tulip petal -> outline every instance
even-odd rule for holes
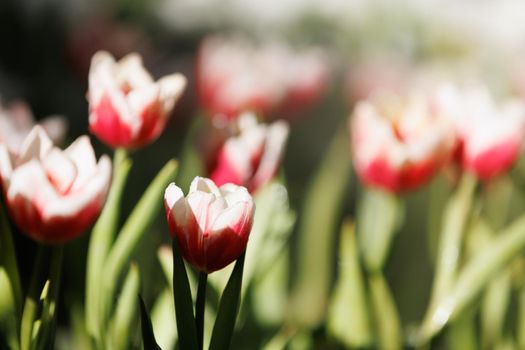
[[[289,130],[288,124],[283,121],[279,121],[272,124],[268,129],[264,151],[258,167],[252,181],[251,188],[259,188],[270,180],[275,174],[283,156],[285,143],[288,136]]]
[[[61,194],[66,194],[70,189],[75,181],[77,174],[77,169],[72,161],[62,152],[59,149],[55,148],[41,161],[43,166],[49,179],[57,191]]]
[[[21,147],[20,153],[17,159],[15,166],[18,166],[28,161],[33,158],[41,159],[53,148],[52,142],[49,138],[45,132],[43,128],[38,125],[34,127],[26,138]]]
[[[183,193],[181,189],[173,183],[172,183],[166,188],[164,198],[168,221],[171,233],[175,233],[176,228],[179,227],[180,228],[185,226],[188,222],[189,208]]]
[[[189,194],[199,191],[207,193],[211,193],[216,196],[218,197],[222,196],[220,191],[213,181],[207,178],[205,178],[197,176],[191,183],[190,186]]]
[[[159,93],[161,102],[162,102],[164,111],[168,113],[172,109],[184,90],[187,84],[186,78],[181,74],[176,73],[159,79],[157,83],[159,87]]]

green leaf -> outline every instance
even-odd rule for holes
[[[6,269],[0,265],[0,335],[2,335],[6,348],[17,350],[21,348],[18,342],[18,335],[16,311],[16,306],[13,288]],[[2,347],[2,342],[0,342],[0,347]]]
[[[140,273],[137,265],[132,263],[124,281],[123,287],[117,302],[115,313],[110,324],[111,329],[109,339],[111,343],[107,348],[121,350],[129,349],[129,341],[133,332],[133,326],[136,315],[137,309],[135,301],[136,296],[139,292],[140,284]]]
[[[141,320],[141,326],[142,334],[144,349],[151,350],[162,350],[156,342],[151,321],[147,312],[145,304],[141,296],[139,294],[139,301]]]
[[[510,301],[512,285],[511,270],[507,267],[490,281],[483,296],[481,310],[481,336],[484,349],[494,348],[503,338],[505,319]]]
[[[14,300],[16,318],[20,318],[22,311],[22,301],[23,297],[22,293],[16,256],[16,252],[12,236],[11,228],[3,207],[2,199],[0,197],[0,267],[3,266],[7,274],[10,281]]]
[[[61,275],[63,255],[63,246],[54,246],[51,253],[51,257],[49,278],[43,288],[40,298],[40,303],[42,306],[39,320],[40,322],[37,339],[37,349],[50,349],[54,348],[54,344],[56,328],[56,321],[58,310],[57,311],[61,281]]]
[[[21,350],[32,350],[36,344],[33,341],[33,335],[35,331],[33,328],[37,322],[37,311],[40,299],[41,292],[47,278],[47,270],[50,248],[39,244],[38,248],[31,279],[30,285],[25,300],[21,323]]]
[[[156,300],[151,312],[151,318],[157,341],[161,348],[168,349],[174,349],[178,336],[176,320],[174,312],[174,306],[173,293],[171,288],[166,287]]]
[[[450,326],[450,330],[447,334],[447,341],[450,350],[475,350],[480,348],[478,341],[479,336],[477,335],[476,328],[476,315],[475,310],[471,308],[464,313],[454,322]]]
[[[177,325],[177,330],[179,337],[180,349],[198,350],[197,333],[195,325],[195,320],[193,312],[193,302],[187,273],[180,252],[178,244],[175,238],[172,245],[173,257],[173,287],[175,310]]]
[[[366,293],[360,265],[354,227],[353,223],[346,221],[342,227],[341,239],[340,243],[339,262],[340,270],[329,310],[328,317],[327,329],[330,334],[341,343],[349,348],[356,348],[369,347],[371,343],[372,337],[370,327],[370,321],[367,308],[368,303],[366,297]]]
[[[395,302],[387,283],[382,273],[377,272],[372,274],[369,278],[370,293],[375,322],[377,329],[377,333],[379,344],[378,348],[383,349],[396,350],[402,348],[402,341],[401,326]]]
[[[439,299],[430,310],[421,327],[418,335],[416,339],[416,343],[425,343],[442,330],[442,329],[449,321],[453,320],[464,311],[466,307],[472,303],[479,295],[488,282],[512,259],[518,255],[525,247],[525,215],[522,215],[496,237],[489,246],[481,251],[471,259],[467,263],[459,275],[456,281],[446,294]]]
[[[115,242],[109,253],[105,266],[104,278],[105,286],[104,290],[103,319],[106,320],[111,312],[111,308],[116,286],[123,271],[130,262],[132,255],[143,236],[147,233],[149,228],[163,207],[163,198],[165,189],[175,176],[177,168],[177,162],[171,159],[161,170],[150,184],[126,221]]]
[[[224,350],[229,349],[235,325],[240,302],[245,254],[243,254],[237,261],[222,296],[215,323],[213,328],[209,350]]]
[[[375,190],[365,189],[358,208],[357,227],[357,231],[359,244],[367,270],[373,272],[378,272],[382,270],[389,252],[393,237],[397,230],[401,221],[403,205],[397,196],[386,192]]]
[[[326,311],[332,276],[335,242],[338,231],[338,223],[341,213],[345,190],[350,180],[351,172],[351,166],[346,128],[342,127],[331,143],[323,162],[308,188],[301,215],[297,234],[298,240],[298,256],[296,278],[293,285],[289,316],[292,322],[308,327],[315,327],[322,321]]]
[[[104,327],[102,320],[98,312],[101,308],[99,297],[104,271],[104,263],[113,242],[117,229],[120,211],[120,204],[123,192],[132,163],[130,159],[126,157],[126,151],[122,149],[116,149],[114,156],[113,167],[114,169],[112,182],[108,197],[101,214],[99,218],[94,226],[91,234],[87,258],[85,312],[86,326],[89,333],[97,342],[101,343],[100,334],[100,327]]]

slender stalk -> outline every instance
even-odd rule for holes
[[[200,272],[199,277],[197,295],[196,303],[195,308],[195,321],[197,333],[197,337],[199,350],[203,348],[204,321],[204,317],[206,296],[206,292],[207,280],[208,274],[204,272]]]
[[[44,297],[41,316],[41,331],[37,339],[38,349],[50,349],[54,348],[55,333],[56,327],[56,321],[60,287],[61,283],[61,278],[63,255],[63,246],[59,245],[51,248],[51,256],[49,278],[49,287],[48,294]]]
[[[49,252],[49,248],[43,245],[39,245],[34,265],[33,273],[23,309],[21,328],[21,350],[30,350],[31,346],[33,327],[37,310],[40,294],[46,276],[45,272],[46,272],[45,266]]]
[[[443,224],[439,239],[439,243],[436,262],[436,270],[433,284],[431,300],[428,310],[432,309],[433,306],[440,301],[441,297],[448,292],[457,276],[463,235],[471,210],[473,200],[473,196],[476,186],[476,180],[471,174],[464,174],[456,191],[447,204],[443,218]]]

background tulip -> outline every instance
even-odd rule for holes
[[[155,82],[143,66],[141,57],[135,53],[126,56],[117,63],[109,53],[101,51],[93,55],[89,76],[89,87],[88,98],[90,109],[89,123],[91,132],[104,142],[113,147],[122,147],[126,148],[139,147],[154,141],[164,129],[167,119],[186,85],[186,78],[180,74],[173,74],[164,77]]]
[[[269,125],[258,124],[255,116],[250,113],[245,113],[240,117],[238,124],[239,134],[226,140],[219,152],[216,164],[209,177],[218,185],[233,183],[247,187],[250,192],[254,192],[269,181],[275,174],[283,156],[285,144],[289,131],[287,122],[278,121]]]
[[[252,225],[255,208],[252,198],[245,188],[231,184],[226,184],[218,188],[210,179],[197,177],[192,181],[188,195],[184,197],[182,190],[173,183],[168,186],[165,192],[165,206],[168,223],[171,233],[178,241],[182,256],[192,265],[200,271],[209,273],[223,268],[238,258],[245,250]]]
[[[464,168],[472,172],[478,177],[486,180],[504,172],[512,166],[518,158],[525,136],[525,105],[516,99],[510,99],[500,104],[496,103],[487,89],[481,86],[461,90],[451,85],[439,87],[436,98],[437,108],[454,123],[459,142],[456,153]]]
[[[24,142],[19,155],[11,154],[5,144],[0,144],[0,171],[5,199],[12,218],[18,227],[26,234],[36,240],[47,243],[59,243],[76,237],[88,228],[98,216],[104,203],[108,189],[111,175],[111,162],[107,156],[102,156],[98,163],[87,135],[80,137],[63,152],[54,146],[42,127],[35,126]]]
[[[351,128],[353,161],[357,174],[366,185],[393,192],[397,192],[414,189],[430,180],[433,176],[450,157],[455,143],[454,131],[452,125],[444,118],[432,111],[430,100],[422,95],[412,95],[403,100],[393,96],[384,96],[374,100],[359,102],[355,108],[350,124]]]
[[[266,116],[277,111],[295,111],[316,101],[327,87],[328,71],[326,60],[319,50],[309,50],[297,53],[292,52],[290,48],[279,42],[270,42],[259,46],[255,46],[238,38],[229,38],[214,36],[206,39],[200,46],[197,65],[197,78],[198,92],[201,105],[212,117],[219,115],[228,119],[234,119],[245,110],[253,110]]]
[[[6,105],[0,104],[0,141],[6,144],[10,151],[17,153],[19,150],[24,140],[30,132],[35,124],[35,121],[28,105],[22,101],[16,101]],[[67,130],[67,124],[63,117],[55,116],[51,116],[44,119],[39,123],[44,129],[54,143],[59,143],[63,141]]]

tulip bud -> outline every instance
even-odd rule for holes
[[[525,106],[516,99],[509,100],[502,104],[497,105],[486,88],[479,87],[462,90],[450,85],[439,87],[436,96],[436,103],[437,109],[454,123],[459,142],[456,154],[463,167],[476,175],[480,179],[486,180],[506,171],[514,164],[518,157],[525,137]]]
[[[88,99],[90,111],[89,123],[90,129],[100,140],[113,147],[133,148],[143,146],[154,141],[163,130],[170,114],[186,85],[186,78],[180,74],[173,74],[162,78],[155,82],[143,66],[141,57],[136,54],[131,54],[116,62],[108,52],[98,52],[93,56],[89,76],[89,86]]]
[[[186,261],[202,272],[210,273],[223,268],[238,258],[245,251],[248,239],[252,226],[255,208],[253,200],[246,188],[232,184],[226,184],[218,188],[210,179],[196,177],[191,183],[189,192],[185,199],[183,191],[172,182],[165,191],[165,206],[168,224],[173,237],[177,239],[182,255]]]
[[[433,175],[450,159],[455,142],[454,131],[451,124],[448,120],[433,112],[429,99],[420,95],[411,95],[403,101],[397,98],[388,98],[384,96],[375,100],[360,102],[356,105],[350,124],[351,129],[353,161],[357,173],[365,185],[382,189],[392,192],[400,192],[417,188],[430,180]]]
[[[77,237],[91,225],[100,213],[108,191],[111,174],[111,162],[107,156],[102,156],[98,163],[88,137],[83,135],[63,151],[53,146],[52,142],[41,127],[36,126],[26,138],[18,155],[11,153],[4,144],[0,144],[0,174],[4,195],[10,215],[21,231],[36,240],[46,243],[59,243]]]
[[[219,151],[215,168],[211,172],[210,178],[219,186],[226,183],[232,183],[247,187],[252,193],[271,180],[277,171],[283,155],[285,143],[288,135],[288,124],[283,121],[278,121],[268,125],[258,124],[255,116],[249,112],[241,115],[238,121],[239,135],[228,138]]]

